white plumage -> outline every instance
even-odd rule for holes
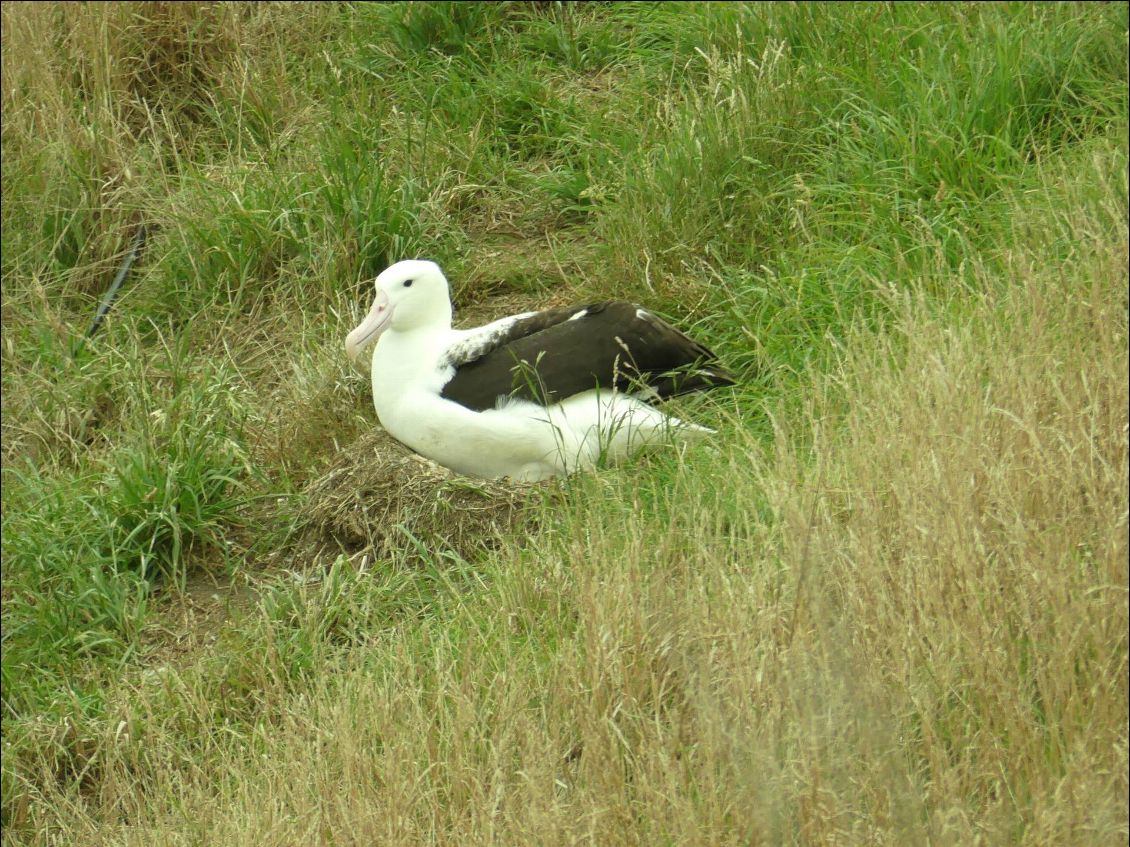
[[[413,260],[396,263],[375,278],[376,297],[368,316],[347,336],[346,347],[351,359],[376,340],[372,361],[373,400],[379,420],[389,433],[419,454],[468,476],[534,481],[595,466],[602,458],[615,461],[671,430],[710,432],[668,416],[642,399],[733,383],[724,369],[707,366],[714,355],[643,309],[627,304],[610,303],[512,316],[471,330],[454,330],[448,282],[439,267],[432,262]],[[660,381],[648,380],[656,366],[639,367],[635,352],[680,365],[689,376],[672,384],[669,367]]]

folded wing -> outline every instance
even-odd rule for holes
[[[520,399],[548,405],[593,388],[616,388],[652,402],[680,394],[734,384],[734,377],[718,364],[714,353],[653,314],[625,301],[609,301],[515,316],[490,324],[448,349],[444,364],[456,370],[441,392],[443,397],[476,411],[491,409],[508,399]]]

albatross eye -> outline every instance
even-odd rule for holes
[[[403,286],[406,288],[411,287],[414,281],[413,279],[408,279],[403,282]]]

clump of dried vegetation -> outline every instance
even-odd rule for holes
[[[306,486],[300,514],[304,523],[299,542],[315,549],[318,556],[330,552],[369,556],[374,561],[396,559],[401,551],[433,553],[440,550],[468,560],[500,546],[506,537],[520,531],[536,514],[539,486],[507,480],[481,480],[465,478],[410,451],[381,429],[358,438],[334,457],[327,471]]]

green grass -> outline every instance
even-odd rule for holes
[[[3,730],[5,843],[509,843],[594,841],[598,843],[1108,843],[1126,839],[1127,7],[1115,4],[956,4],[512,3],[11,5],[3,6]],[[375,422],[366,377],[347,368],[340,343],[368,304],[369,280],[392,261],[414,255],[438,260],[451,278],[457,308],[487,319],[518,308],[613,296],[635,298],[695,332],[743,379],[737,390],[685,408],[720,435],[570,481],[536,510],[536,529],[471,562],[409,538],[395,561],[276,557],[302,518],[306,485]],[[104,328],[75,351],[139,224],[149,240]]]

